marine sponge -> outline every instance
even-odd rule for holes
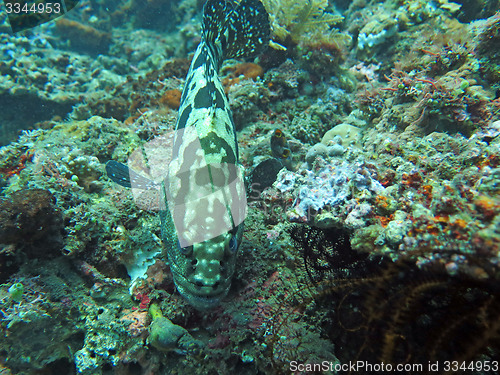
[[[196,352],[201,347],[201,343],[193,338],[186,329],[173,323],[167,318],[162,315],[160,308],[156,304],[152,304],[149,310],[149,312],[153,319],[149,329],[150,331],[148,342],[157,349],[164,352],[173,351],[183,354]]]
[[[161,104],[170,108],[176,110],[180,107],[181,91],[177,89],[172,89],[170,90],[166,90],[162,96],[159,100],[160,104]]]
[[[81,24],[81,23],[63,18],[61,18],[56,22],[56,26],[62,38],[69,40],[72,48],[83,50],[83,51],[95,54],[107,52],[111,41],[111,34],[109,33],[100,31],[90,26]]]
[[[263,68],[259,65],[254,63],[247,62],[231,66],[224,70],[230,71],[230,73],[222,82],[225,87],[226,95],[230,86],[240,83],[241,78],[256,80],[258,77],[262,77],[264,72]]]

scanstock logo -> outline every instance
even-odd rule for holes
[[[39,25],[53,20],[64,15],[72,9],[78,4],[79,0],[3,0],[13,34],[28,29],[33,28]]]

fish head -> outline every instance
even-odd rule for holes
[[[243,230],[243,223],[232,230],[199,243],[183,247],[178,242],[176,254],[171,258],[175,263],[171,264],[175,285],[182,296],[194,307],[200,309],[216,307],[229,291],[236,264],[238,249],[241,242]]]

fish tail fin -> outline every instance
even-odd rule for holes
[[[204,7],[203,24],[203,35],[206,42],[219,48],[224,59],[255,55],[262,51],[269,43],[270,27],[268,14],[260,0],[243,0],[239,3],[228,0],[208,0]]]

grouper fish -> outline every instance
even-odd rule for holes
[[[243,0],[239,2],[224,0],[208,0],[204,6],[201,41],[193,57],[183,90],[173,141],[171,157],[164,180],[159,183],[153,182],[116,161],[109,161],[106,166],[108,176],[120,185],[140,189],[158,188],[164,203],[159,213],[162,227],[162,240],[177,289],[191,305],[199,309],[211,308],[217,305],[228,293],[235,270],[238,250],[242,238],[246,206],[246,200],[242,166],[239,162],[237,139],[231,110],[218,74],[224,59],[257,55],[268,45],[270,30],[268,15],[260,0]]]

